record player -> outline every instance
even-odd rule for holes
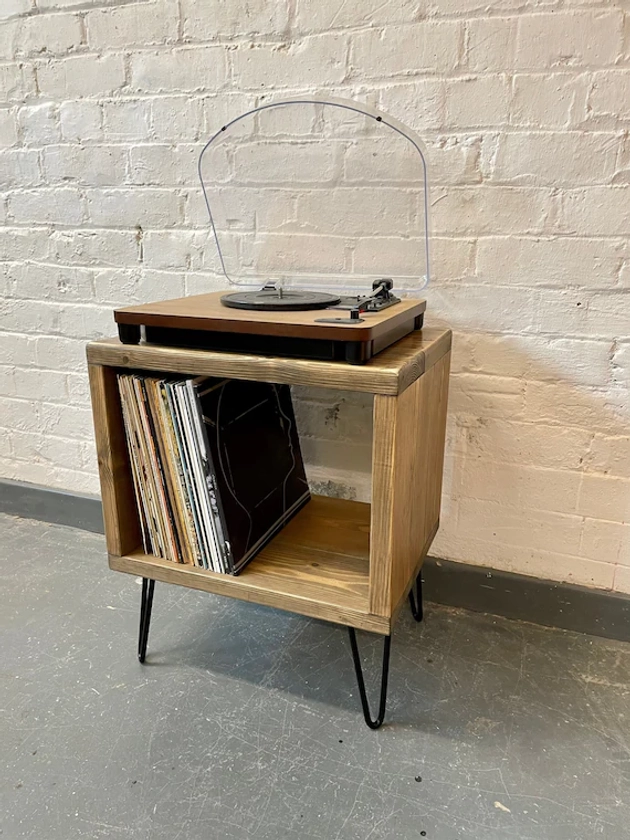
[[[428,196],[426,156],[420,139],[402,123],[365,105],[345,100],[310,98],[264,104],[232,120],[213,135],[200,152],[198,171],[215,247],[215,263],[202,267],[232,289],[119,309],[114,313],[122,343],[145,342],[234,352],[362,363],[422,325],[427,302],[415,296],[429,281]]]

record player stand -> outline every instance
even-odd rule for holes
[[[259,356],[149,345],[125,345],[115,338],[90,343],[87,352],[106,536],[110,568],[143,578],[137,657],[145,662],[156,580],[279,608],[347,626],[365,722],[371,728],[379,728],[385,715],[393,621],[406,600],[416,621],[422,621],[421,567],[438,527],[441,491],[451,338],[450,330],[424,328],[399,341],[360,367],[341,363]],[[144,553],[126,444],[116,374],[123,369],[202,375],[373,393],[374,397],[372,504],[315,496],[238,576],[222,575],[192,566],[170,562]],[[356,636],[356,628],[385,636],[377,716],[371,714]]]

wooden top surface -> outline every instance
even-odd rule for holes
[[[144,344],[126,345],[113,338],[88,343],[87,356],[89,364],[189,374],[216,376],[284,384],[306,385],[397,396],[451,349],[451,331],[443,328],[424,328],[405,337],[377,355],[364,365],[353,365],[343,362],[331,362],[219,352]]]
[[[161,327],[207,330],[211,331],[325,339],[347,341],[369,341],[424,312],[426,308],[426,300],[404,300],[379,312],[360,314],[363,321],[356,323],[318,323],[319,318],[349,318],[349,311],[322,309],[307,311],[269,312],[234,309],[221,305],[220,298],[229,292],[221,291],[122,308],[114,311],[116,323]]]

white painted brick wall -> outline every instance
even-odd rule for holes
[[[194,166],[200,145],[217,126],[271,95],[327,92],[368,102],[409,123],[427,142],[432,186],[434,281],[428,292],[429,321],[453,325],[455,336],[442,527],[433,551],[449,558],[630,593],[630,144],[630,11],[627,4],[576,0],[415,0],[386,4],[380,0],[245,2],[204,0],[3,0],[0,4],[0,372],[0,475],[77,491],[98,492],[84,359],[85,340],[113,333],[112,306],[203,291],[216,285],[217,258],[212,250]],[[264,263],[275,248],[285,254],[287,264],[371,272],[385,262],[398,272],[419,252],[411,233],[419,206],[412,192],[401,193],[383,219],[382,234],[348,242],[348,234],[364,234],[349,194],[341,189],[333,202],[305,186],[293,195],[287,190],[282,231],[275,216],[263,211],[257,220],[263,230],[255,243],[234,237],[244,263]],[[297,406],[312,481],[319,491],[368,498],[370,400],[360,395],[300,390]],[[266,123],[266,132],[277,139],[308,136],[314,115],[306,113],[289,123],[277,112]],[[324,210],[327,246],[298,224],[304,210]],[[351,150],[342,166],[345,180],[361,182],[362,163]],[[256,182],[266,174],[243,145],[240,163]],[[324,148],[320,165],[338,175],[341,160]],[[291,159],[277,173],[282,186],[291,188]],[[388,152],[375,146],[385,176]],[[244,226],[255,223],[250,209],[243,205]],[[364,184],[361,201],[374,198]]]

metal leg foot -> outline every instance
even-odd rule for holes
[[[391,641],[391,636],[385,636],[384,642],[380,698],[378,716],[373,720],[371,716],[357,643],[355,629],[348,627],[353,659],[365,722],[370,729],[378,729],[382,724],[385,717]]]
[[[142,583],[141,605],[138,647],[138,658],[141,663],[145,662],[146,653],[150,624],[155,580],[143,578]]]
[[[416,579],[415,586],[416,593],[414,597],[414,590],[413,586],[409,594],[409,599],[412,615],[417,622],[421,622],[423,619],[423,605],[422,582],[421,573],[419,573]]]

